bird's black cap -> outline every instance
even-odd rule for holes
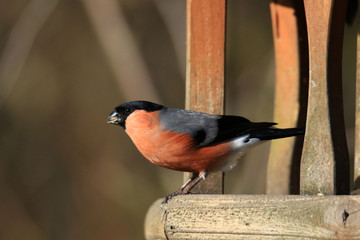
[[[147,101],[130,101],[132,102],[127,102],[120,105],[116,107],[114,111],[110,113],[109,117],[108,115],[107,123],[116,124],[114,125],[119,125],[125,129],[126,129],[125,122],[127,118],[130,114],[136,110],[144,110],[150,112],[160,110],[164,108],[162,105]]]

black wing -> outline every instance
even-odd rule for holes
[[[238,116],[231,116],[223,115],[217,120],[218,124],[218,130],[217,135],[213,141],[208,144],[211,145],[217,144],[223,142],[229,141],[240,136],[245,134],[250,133],[256,130],[267,129],[277,124],[276,123],[270,122],[252,122],[245,118]]]

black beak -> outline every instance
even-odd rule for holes
[[[109,117],[107,119],[107,123],[116,124],[114,125],[119,125],[121,122],[122,121],[119,113],[115,111],[112,111],[114,112],[110,113]]]

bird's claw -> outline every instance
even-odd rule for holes
[[[176,191],[166,196],[164,200],[163,200],[161,204],[166,204],[168,201],[169,200],[176,196],[181,195],[190,194],[183,191],[179,190]]]

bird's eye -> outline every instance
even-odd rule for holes
[[[131,110],[130,108],[125,108],[125,112],[126,114],[130,114]]]

